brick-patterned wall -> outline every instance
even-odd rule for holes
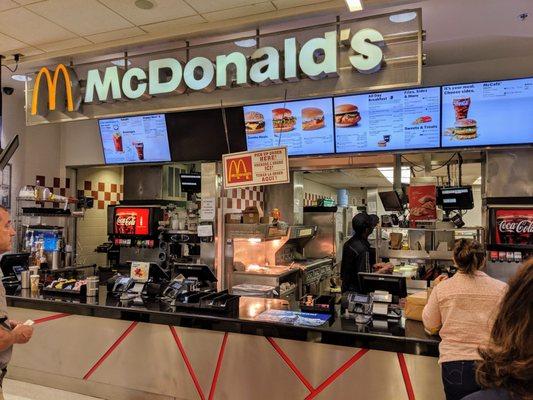
[[[78,196],[94,197],[94,207],[101,210],[105,209],[107,205],[116,205],[123,197],[123,184],[108,182],[94,182],[86,179],[83,183],[83,190],[78,188]]]
[[[71,183],[69,178],[48,177],[41,175],[37,175],[35,178],[35,182],[30,185],[36,185],[46,187],[53,193],[57,195],[66,196],[72,196]],[[61,206],[59,203],[52,203],[52,207],[57,208]]]
[[[263,187],[256,186],[256,187],[233,189],[223,189],[221,195],[221,200],[225,213],[239,212],[250,206],[257,206],[264,210],[264,192]]]

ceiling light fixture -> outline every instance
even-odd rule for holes
[[[389,20],[394,23],[403,23],[408,22],[413,20],[417,17],[417,13],[415,12],[404,12],[406,13],[394,14],[390,16],[389,15]]]
[[[12,75],[11,78],[16,81],[23,82],[30,81],[33,79],[29,76],[25,75]]]
[[[345,0],[348,8],[350,12],[362,11],[363,10],[363,6],[362,5],[361,0]]]
[[[154,3],[152,1],[148,0],[136,0],[135,2],[135,6],[141,9],[146,10],[152,9],[154,7]]]
[[[392,184],[394,183],[394,171],[393,167],[379,167],[381,168],[377,168],[382,175]],[[406,166],[406,167],[401,166],[401,183],[408,184],[410,183],[410,167]]]
[[[111,61],[111,63],[117,66],[121,67],[130,66],[132,64],[130,60],[127,60],[127,65],[125,59],[119,59],[117,60]]]
[[[257,42],[255,38],[248,38],[250,39],[245,39],[236,41],[234,42],[237,46],[246,48],[250,48],[256,46]]]

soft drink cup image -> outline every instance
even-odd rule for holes
[[[134,142],[133,144],[137,152],[138,159],[140,160],[144,160],[144,143],[140,142]]]
[[[118,152],[123,152],[123,147],[122,136],[120,133],[116,132],[113,135],[113,139],[115,151]]]
[[[465,97],[467,98],[461,98],[453,99],[453,103],[455,114],[455,116],[456,120],[465,119],[468,117],[468,114],[471,101],[470,97]]]

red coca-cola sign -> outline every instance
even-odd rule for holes
[[[115,208],[114,225],[114,234],[131,235],[149,235],[150,219],[150,208]]]
[[[527,245],[533,245],[533,209],[500,209],[495,212],[494,224],[495,236],[495,244],[514,245],[518,245],[522,246]]]

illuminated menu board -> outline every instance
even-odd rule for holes
[[[461,147],[495,145],[522,144],[533,143],[533,78],[444,86],[442,88],[442,147]]]
[[[106,119],[99,120],[99,124],[106,164],[161,162],[170,161],[170,151],[165,116],[164,114],[151,115]]]
[[[308,100],[250,106],[244,107],[244,114],[247,146],[248,150],[256,150],[287,145],[289,156],[334,153],[334,126],[332,114],[332,98]]]
[[[431,148],[438,148],[440,144],[440,87],[430,87],[370,94],[346,96],[334,98],[334,114],[336,129],[336,152],[340,153],[397,150],[405,150]]]

